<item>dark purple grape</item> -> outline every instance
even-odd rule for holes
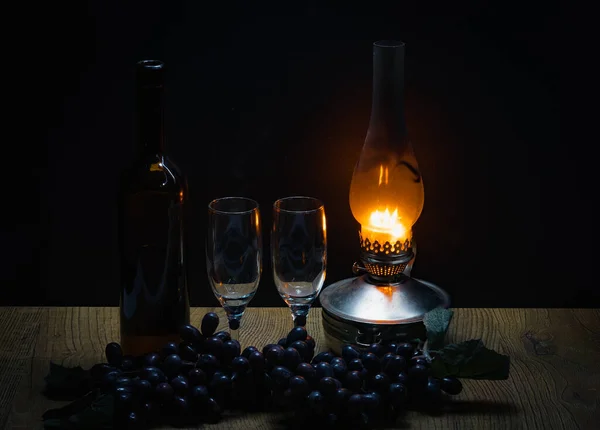
[[[303,361],[301,356],[299,352],[295,348],[289,347],[284,350],[283,361],[283,365],[289,369],[295,370],[298,365]]]
[[[391,352],[386,352],[382,358],[381,359],[381,367],[384,371],[386,367],[388,362],[394,357],[398,354]]]
[[[424,366],[418,364],[413,366],[408,369],[407,373],[409,380],[409,385],[417,385],[415,386],[424,385],[426,382],[429,374],[429,370]]]
[[[337,389],[333,397],[332,402],[333,409],[337,412],[344,413],[345,411],[348,400],[353,393],[347,388],[342,387]]]
[[[175,395],[172,400],[171,403],[173,414],[171,418],[176,426],[183,425],[186,421],[186,419],[190,409],[190,407],[186,397],[178,395]]]
[[[405,358],[399,355],[394,355],[386,364],[383,369],[389,376],[396,375],[401,372],[406,368],[406,362]]]
[[[166,377],[163,372],[159,369],[154,367],[146,367],[142,372],[142,378],[147,380],[154,386],[155,386],[162,382],[166,381]]]
[[[132,386],[134,384],[132,379],[128,377],[122,375],[118,377],[115,382],[115,386],[119,387]]]
[[[287,336],[287,344],[289,345],[294,342],[297,341],[305,341],[308,335],[307,331],[305,327],[300,325],[295,327],[290,330]]]
[[[309,335],[307,335],[304,341],[307,344],[308,348],[314,350],[316,346],[316,343],[313,337]]]
[[[294,375],[289,380],[289,387],[290,391],[294,397],[302,398],[308,395],[310,391],[310,385],[307,380],[303,377],[298,375]]]
[[[340,381],[332,377],[324,377],[319,380],[318,390],[322,393],[327,397],[333,396],[338,389],[343,387]]]
[[[108,363],[113,366],[118,367],[121,365],[122,360],[123,356],[123,352],[120,344],[116,342],[111,342],[106,345],[105,350],[105,355]]]
[[[213,336],[219,324],[219,316],[213,312],[209,312],[204,315],[201,324],[201,332],[205,337],[209,337]]]
[[[134,398],[133,393],[125,390],[120,390],[115,392],[114,399],[114,403],[116,408],[121,411],[126,410],[130,407],[133,402]]]
[[[264,372],[266,365],[266,361],[264,355],[260,351],[256,350],[249,353],[248,360],[250,364],[250,368],[251,368],[253,372],[258,373]]]
[[[231,366],[232,370],[237,373],[246,373],[250,368],[250,364],[248,359],[242,356],[238,356],[232,359]]]
[[[170,355],[177,354],[178,354],[179,345],[177,343],[173,342],[167,342],[161,349],[161,356],[163,359]]]
[[[146,354],[143,356],[143,366],[150,367],[157,367],[159,366],[161,362],[161,358],[159,353],[155,352],[151,352]]]
[[[274,346],[278,346],[280,345],[270,343],[264,346],[261,352],[262,352],[262,354],[266,356],[266,352],[272,347]]]
[[[349,397],[347,404],[347,412],[350,417],[357,417],[363,412],[364,408],[364,402],[362,394],[354,394]]]
[[[233,339],[224,342],[222,349],[222,358],[221,358],[224,363],[229,364],[233,358],[237,357],[241,354],[241,349],[240,345],[238,341]]]
[[[390,378],[387,374],[383,373],[377,373],[367,380],[367,388],[380,393],[386,393],[389,389],[390,384],[391,382]]]
[[[164,359],[163,365],[163,369],[167,377],[172,377],[176,375],[180,370],[182,366],[182,360],[180,356],[176,354],[171,354]]]
[[[195,363],[196,362],[198,358],[198,354],[192,346],[188,344],[185,344],[181,345],[180,343],[179,350],[179,354],[182,360],[183,360]]]
[[[203,410],[204,412],[203,417],[203,421],[210,424],[214,424],[218,423],[221,419],[222,410],[220,406],[216,400],[211,397],[206,402],[206,406]]]
[[[408,379],[409,379],[407,374],[404,370],[403,372],[399,372],[395,377],[395,381],[404,385],[407,385],[408,383]]]
[[[413,366],[419,364],[417,365],[421,365],[425,367],[429,367],[429,363],[426,358],[425,358],[421,356],[413,356],[410,361],[410,365]]]
[[[380,394],[376,392],[373,392],[364,394],[362,399],[364,404],[365,412],[372,415],[376,413],[379,407],[382,402]]]
[[[201,332],[194,326],[190,324],[186,324],[181,327],[179,331],[181,339],[191,343],[196,342],[201,340],[202,336]]]
[[[285,338],[278,339],[280,340],[276,343],[280,346],[284,348],[287,348],[287,338],[283,337]]]
[[[227,331],[220,331],[216,333],[215,332],[214,337],[220,338],[222,342],[226,342],[232,339],[231,336],[231,334]]]
[[[353,392],[357,392],[361,390],[363,383],[363,379],[360,371],[351,371],[347,373],[344,382],[346,387]]]
[[[140,417],[138,413],[134,411],[130,411],[127,415],[125,420],[125,424],[127,428],[137,429],[141,427],[143,423],[143,419]]]
[[[333,369],[329,363],[322,361],[324,362],[320,362],[314,366],[316,371],[316,376],[319,380],[324,377],[333,377],[334,375]]]
[[[283,364],[284,349],[278,345],[273,345],[266,351],[265,358],[268,366],[272,367],[279,366]]]
[[[326,404],[326,400],[324,395],[320,391],[316,390],[309,393],[307,397],[307,402],[312,412],[316,414],[323,414]]]
[[[398,407],[406,402],[407,398],[407,388],[403,383],[395,382],[391,384],[388,392],[388,396],[390,404],[395,407]]]
[[[170,384],[174,390],[176,394],[183,396],[184,396],[188,393],[190,386],[188,380],[183,375],[179,375],[170,380]]]
[[[442,393],[440,379],[431,377],[429,377],[428,380],[425,392],[427,397],[427,399],[431,406],[438,406],[442,399]]]
[[[288,387],[288,384],[291,377],[295,375],[288,368],[281,366],[276,366],[270,371],[270,376],[272,380],[275,387],[283,390]]]
[[[102,380],[102,385],[107,389],[115,388],[116,386],[117,381],[120,377],[121,375],[121,371],[117,370],[107,372],[103,377]]]
[[[213,355],[218,358],[222,357],[223,347],[223,341],[219,337],[213,336],[214,337],[209,337],[204,340],[204,348],[206,349],[207,353]]]
[[[310,383],[316,379],[316,377],[317,373],[315,368],[309,363],[301,363],[296,367],[295,371],[296,375],[302,376],[305,379]]]
[[[245,357],[245,358],[249,359],[250,354],[255,351],[259,351],[256,347],[252,346],[248,346],[242,351],[241,356]]]
[[[160,382],[155,388],[155,394],[157,399],[163,404],[168,404],[172,399],[174,395],[174,389],[169,383],[165,382]]]
[[[374,354],[378,357],[382,357],[385,353],[386,349],[384,345],[380,343],[374,343],[370,345],[369,346],[366,351],[367,353],[370,352]]]
[[[363,365],[362,360],[358,358],[355,358],[348,361],[347,367],[349,371],[353,371],[355,370],[360,371],[364,369]]]
[[[101,382],[103,378],[108,372],[112,371],[117,370],[116,367],[112,366],[107,363],[100,363],[93,365],[90,369],[90,375],[95,381],[100,382]]]
[[[316,355],[312,360],[312,364],[315,365],[319,363],[324,362],[329,363],[335,356],[334,354],[328,351],[323,351]]]
[[[407,360],[411,358],[415,350],[413,345],[410,343],[402,343],[398,345],[396,350],[396,354],[403,356]]]
[[[378,356],[371,352],[366,352],[362,357],[361,362],[362,360],[363,367],[367,369],[371,373],[378,373],[381,369],[381,362]]]
[[[210,398],[208,388],[204,385],[196,385],[191,388],[190,393],[190,398],[193,404],[199,406],[203,404]]]
[[[123,356],[120,367],[125,372],[134,370],[135,368],[135,357],[134,357],[130,355],[126,355],[128,356]]]
[[[220,366],[218,359],[214,355],[210,354],[202,354],[199,358],[197,365],[202,370],[206,373],[207,377],[211,377],[217,371]]]
[[[205,385],[207,382],[207,376],[205,372],[201,369],[199,368],[192,368],[187,374],[187,378],[190,385],[190,386]]]
[[[347,367],[344,361],[343,360],[341,361],[334,363],[336,364],[331,365],[334,375],[335,378],[339,380],[344,380],[348,371]]]
[[[384,344],[386,353],[391,353],[396,354],[396,352],[398,344],[394,342]]]
[[[325,424],[330,427],[336,427],[338,423],[338,416],[334,413],[328,413],[325,417]]]
[[[146,401],[142,403],[140,407],[140,411],[143,415],[147,422],[156,419],[159,413],[159,407],[154,402],[150,401]]]
[[[307,355],[309,352],[309,348],[307,344],[303,341],[294,341],[288,346],[295,349],[296,349],[299,353],[303,361],[307,361],[306,359]]]
[[[360,351],[355,347],[354,346],[349,344],[345,344],[342,348],[342,357],[348,364],[351,360],[356,359],[360,359],[361,355]]]
[[[446,393],[450,395],[456,395],[461,392],[463,387],[461,382],[458,378],[449,376],[445,377],[441,380],[441,389]]]
[[[136,390],[142,397],[143,398],[149,396],[152,391],[152,385],[149,380],[143,379],[135,379],[134,382],[134,386]]]

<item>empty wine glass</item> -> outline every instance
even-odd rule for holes
[[[321,290],[326,277],[327,253],[326,220],[324,205],[321,201],[313,197],[293,196],[277,200],[273,206],[273,222],[271,240],[271,252],[274,282],[280,295],[291,310],[295,325],[305,325],[308,312]]]
[[[223,197],[211,201],[208,206],[208,232],[206,242],[206,256],[208,276],[213,293],[220,303],[227,315],[232,338],[239,340],[238,330],[243,315],[248,304],[254,296],[258,287],[262,271],[262,243],[261,224],[259,206],[257,202],[251,199],[243,197]]]

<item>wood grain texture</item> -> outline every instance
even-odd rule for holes
[[[600,429],[600,309],[456,309],[450,328],[448,341],[482,338],[487,346],[511,357],[511,375],[507,381],[464,381],[464,390],[445,414],[435,417],[413,413],[397,424],[399,428],[430,429]],[[0,429],[41,429],[41,416],[46,409],[62,404],[47,400],[41,394],[50,361],[69,366],[79,365],[86,367],[103,360],[104,347],[108,342],[118,340],[118,312],[116,308],[20,308],[0,307]],[[240,340],[242,346],[253,345],[260,347],[267,343],[275,342],[293,327],[288,308],[249,308],[243,319]],[[234,415],[211,427],[217,429],[262,429],[281,428],[279,417],[274,414]],[[309,316],[307,330],[316,339],[318,352],[325,349],[320,310],[314,308]],[[193,308],[191,322],[198,325],[205,312],[215,311],[222,317],[220,329],[226,329],[224,314],[221,308]]]

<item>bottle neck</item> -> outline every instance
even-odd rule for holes
[[[378,42],[373,45],[373,84],[372,107],[369,128],[373,131],[380,130],[390,137],[405,137],[406,131],[404,104],[404,44],[400,42]]]
[[[164,150],[164,94],[162,86],[146,86],[138,85],[136,99],[137,109],[137,150],[140,155],[161,154]]]

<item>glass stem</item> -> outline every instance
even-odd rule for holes
[[[310,305],[291,305],[291,310],[294,323],[295,326],[306,326],[306,318],[310,309]]]

